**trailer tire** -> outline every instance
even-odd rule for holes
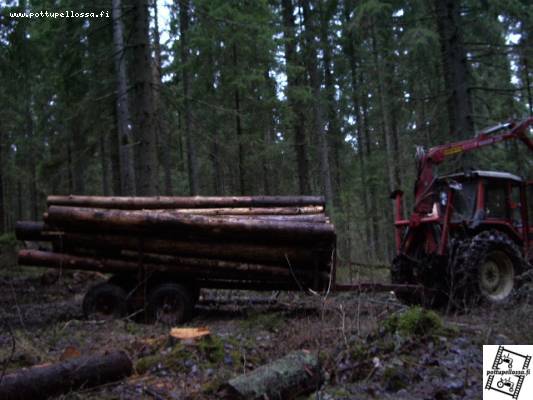
[[[162,283],[154,287],[149,293],[146,308],[146,322],[151,323],[159,322],[167,325],[176,325],[187,321],[192,318],[195,300],[193,293],[182,285],[174,283]]]
[[[89,289],[84,297],[82,307],[84,316],[88,319],[96,319],[105,320],[125,317],[128,311],[127,294],[124,289],[114,284],[107,282],[95,285]]]

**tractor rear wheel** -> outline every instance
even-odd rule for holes
[[[478,233],[471,241],[464,255],[462,269],[467,276],[468,284],[464,293],[468,293],[467,303],[471,305],[481,302],[496,304],[504,303],[510,299],[517,284],[515,277],[524,272],[526,264],[517,245],[503,232],[492,230]]]

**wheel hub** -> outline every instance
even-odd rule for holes
[[[514,283],[514,270],[512,262],[507,254],[502,251],[494,251],[488,254],[484,262],[481,266],[479,272],[479,285],[482,293],[489,301],[501,301],[507,298],[513,289]]]
[[[183,312],[180,302],[171,296],[166,296],[162,301],[157,313],[157,320],[163,323],[171,324],[181,319]]]
[[[482,269],[482,275],[481,277],[483,286],[490,291],[494,291],[498,286],[498,284],[501,278],[499,270],[497,264],[490,260],[485,263]]]

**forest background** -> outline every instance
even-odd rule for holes
[[[411,205],[416,146],[428,147],[472,136],[476,130],[504,121],[533,115],[533,4],[528,0],[157,0],[6,0],[0,0],[0,233],[9,238],[17,219],[41,219],[47,194],[132,195],[262,195],[323,194],[337,229],[340,262],[388,263],[393,255],[392,204],[389,193],[402,186]],[[466,166],[508,171],[533,178],[533,167],[519,143],[510,143],[476,153]],[[41,12],[104,13],[110,17],[32,18],[15,17],[15,13]],[[447,164],[447,172],[463,168],[466,164],[457,160]]]

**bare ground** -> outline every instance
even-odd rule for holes
[[[444,327],[427,331],[402,333],[390,328],[390,321],[407,309],[388,293],[366,295],[357,293],[331,294],[327,298],[296,293],[288,293],[203,290],[195,317],[188,325],[208,327],[213,335],[192,344],[172,343],[168,340],[168,326],[135,323],[129,320],[89,321],[83,319],[80,305],[83,294],[90,285],[102,280],[103,276],[80,272],[64,274],[56,282],[51,273],[43,275],[41,270],[13,268],[0,274],[0,374],[36,364],[59,361],[71,355],[87,355],[115,349],[124,349],[134,361],[136,373],[126,381],[65,394],[60,399],[215,399],[219,385],[226,380],[284,355],[291,350],[304,348],[318,351],[327,381],[310,399],[463,399],[480,398],[482,391],[482,344],[497,343],[529,343],[532,323],[528,319],[532,308],[527,305],[511,305],[497,309],[480,308],[466,315],[441,315]]]

